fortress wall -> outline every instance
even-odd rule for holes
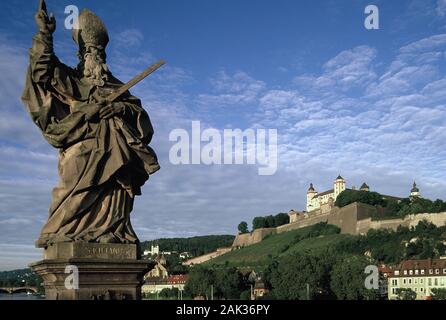
[[[358,222],[357,229],[358,234],[363,234],[367,233],[371,229],[388,229],[397,230],[398,226],[415,227],[419,224],[418,223],[424,220],[432,223],[438,227],[446,225],[446,212],[441,213],[433,214],[428,213],[418,214],[406,216],[404,219],[392,219],[376,221],[372,221],[371,218],[368,218]]]
[[[417,225],[420,221],[425,220],[426,220],[432,223],[438,227],[446,225],[446,212],[441,212],[443,213],[433,214],[429,214],[427,213],[414,215],[410,215],[404,219],[408,222],[409,227],[413,227]]]
[[[369,231],[368,230],[372,228],[371,226],[372,222],[371,218],[366,218],[368,219],[364,219],[357,222],[356,230],[356,234],[365,234]]]
[[[257,229],[250,233],[237,235],[233,243],[232,247],[242,247],[251,245],[257,243],[261,242],[266,236],[272,234],[276,234],[277,232],[276,228],[263,228],[261,229]]]
[[[370,216],[375,208],[369,205],[360,203],[353,203],[342,208],[333,207],[330,212],[323,213],[319,210],[311,213],[306,217],[303,215],[298,216],[295,222],[283,226],[277,227],[277,233],[285,232],[313,225],[322,222],[326,222],[330,224],[335,225],[341,228],[341,233],[348,234],[357,234],[357,226],[359,218],[362,220]]]
[[[335,225],[341,228],[341,233],[345,234],[349,234],[356,235],[358,231],[357,230],[358,222],[368,218],[372,214],[377,211],[373,206],[361,203],[353,203],[342,208],[335,207],[332,214],[329,219],[327,223]]]
[[[322,222],[327,222],[328,220],[329,214],[322,214],[313,217],[301,218],[295,222],[277,227],[277,232],[278,234],[302,228],[308,226],[316,224]]]
[[[371,229],[387,229],[396,230],[400,226],[408,226],[408,223],[406,222],[402,219],[391,219],[376,221],[372,221],[371,217],[358,222],[357,229],[357,234],[365,234]]]
[[[438,226],[446,225],[446,212],[435,214],[420,214],[407,216],[405,219],[394,219],[374,221],[370,218],[373,213],[376,213],[376,208],[370,205],[359,203],[353,203],[342,208],[333,207],[329,213],[324,213],[320,210],[310,213],[310,215],[297,215],[295,221],[285,225],[276,228],[258,229],[250,233],[246,234],[237,235],[232,246],[234,248],[248,246],[262,241],[267,235],[286,232],[313,225],[321,222],[325,222],[340,227],[342,234],[350,234],[354,235],[367,233],[371,229],[389,229],[396,230],[398,226],[415,227],[421,220],[426,220]]]
[[[215,258],[226,253],[231,251],[233,249],[231,248],[220,248],[215,251],[201,256],[200,256],[190,259],[184,262],[183,265],[193,265],[200,264]]]

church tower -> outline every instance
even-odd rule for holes
[[[413,187],[411,190],[410,197],[411,200],[418,198],[422,197],[421,196],[419,188],[417,186],[415,181],[414,180]]]
[[[344,178],[340,175],[336,178],[336,179],[334,183],[334,199],[332,200],[336,200],[340,193],[346,190],[346,182]]]
[[[309,212],[315,209],[312,204],[312,200],[317,194],[316,190],[314,188],[313,184],[311,183],[307,193],[307,200],[306,211]]]

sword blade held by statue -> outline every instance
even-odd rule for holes
[[[125,93],[131,88],[150,75],[167,63],[163,60],[161,60],[151,66],[135,77],[116,91],[108,96],[105,100],[110,103],[115,101],[118,98]]]

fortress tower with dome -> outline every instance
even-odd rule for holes
[[[333,184],[333,188],[329,190],[321,192],[322,193],[317,192],[312,182],[307,192],[306,207],[306,212],[311,212],[320,209],[325,205],[329,205],[329,207],[332,207],[338,196],[345,190],[354,190],[354,186],[350,189],[346,187],[346,181],[340,174],[335,180]],[[413,187],[410,194],[410,198],[412,199],[421,197],[420,191],[417,186],[415,181]],[[361,186],[359,190],[369,192],[371,188],[364,182]],[[391,196],[383,196],[387,198],[392,198],[399,199],[399,198]]]

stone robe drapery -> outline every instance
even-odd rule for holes
[[[34,123],[39,127],[47,141],[54,147],[60,149],[59,168],[60,184],[54,189],[49,218],[37,242],[37,247],[45,247],[54,243],[77,241],[111,243],[136,243],[138,239],[130,223],[130,213],[133,207],[134,196],[141,194],[141,188],[153,173],[160,169],[155,152],[148,145],[153,137],[153,128],[149,117],[138,99],[127,93],[117,100],[125,104],[125,110],[123,114],[108,120],[98,118],[99,102],[123,84],[111,75],[103,87],[95,86],[81,76],[79,71],[62,64],[53,53],[52,36],[41,32],[33,38],[33,45],[30,51],[30,64],[27,75],[26,84],[22,99],[28,110]]]

